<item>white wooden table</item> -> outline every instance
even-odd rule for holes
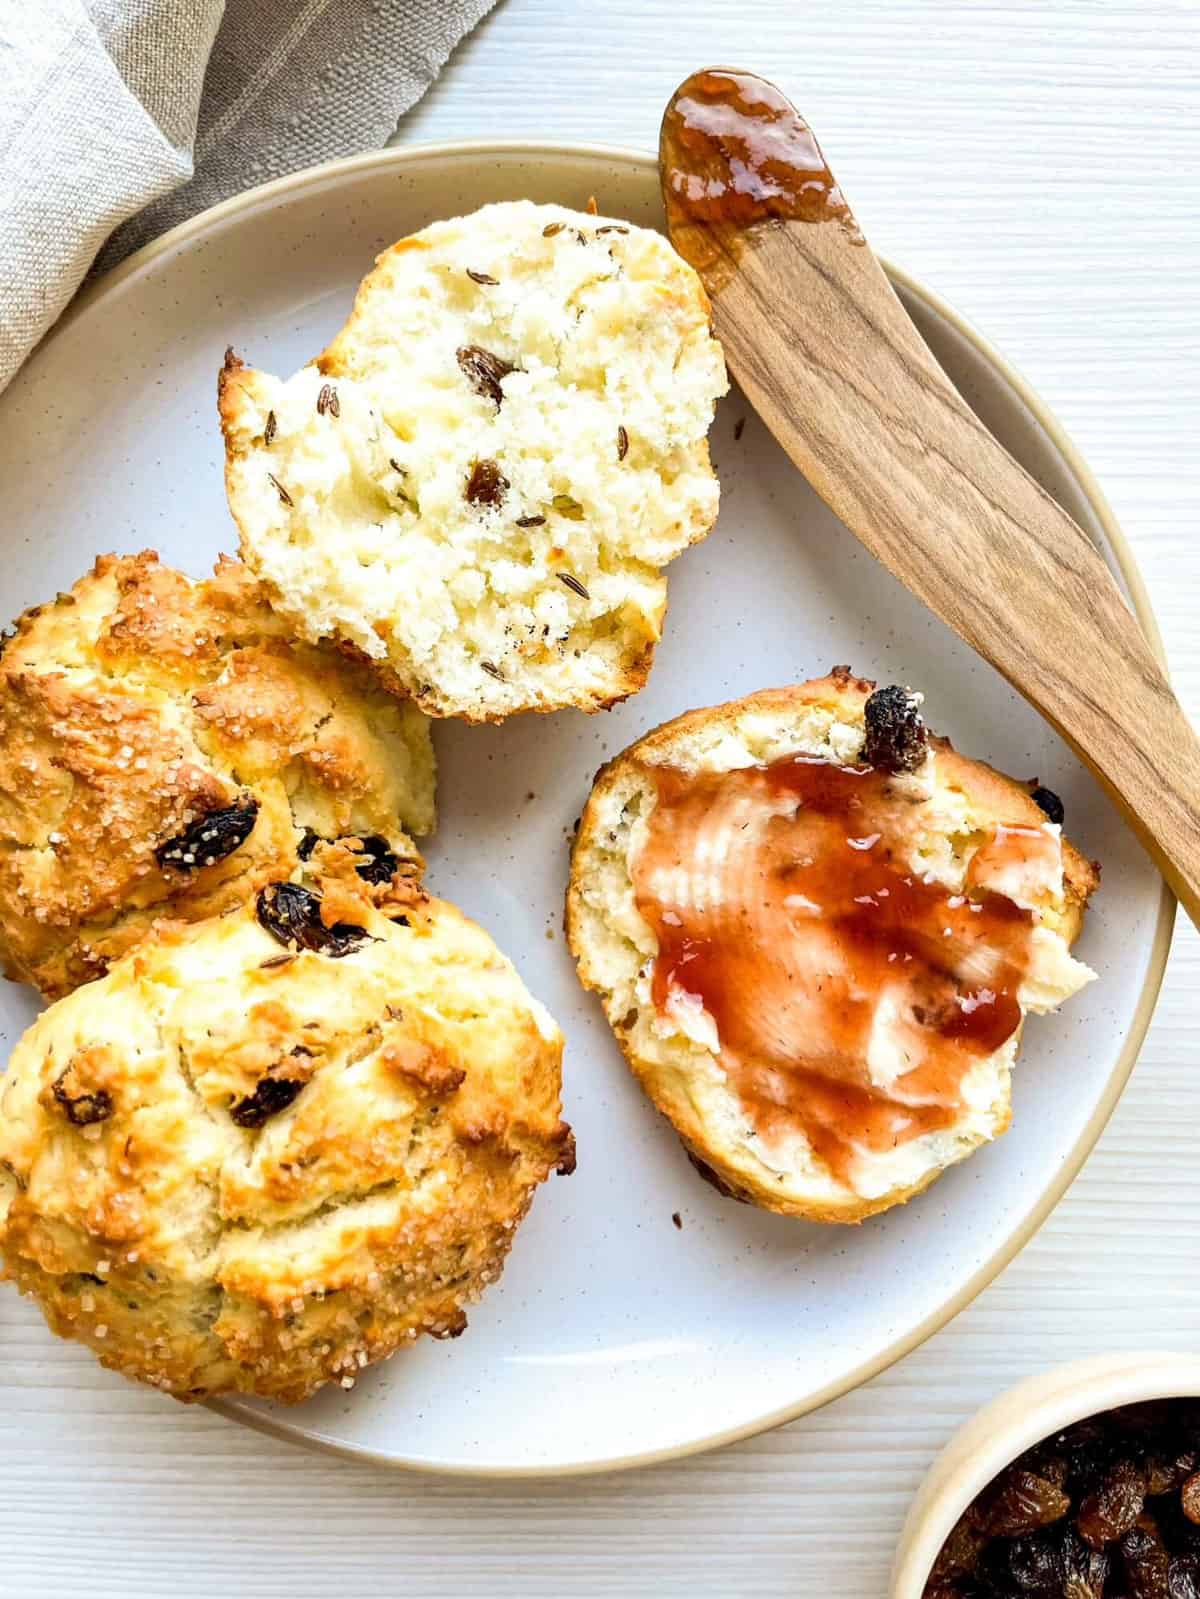
[[[491,1486],[395,1474],[308,1453],[135,1389],[47,1335],[38,1316],[8,1291],[0,1292],[0,1595],[222,1595],[582,1596],[657,1594],[882,1599],[891,1551],[910,1495],[936,1448],[977,1404],[1037,1366],[1114,1347],[1195,1347],[1200,1338],[1200,942],[1181,924],[1156,1019],[1129,1090],[1088,1166],[1041,1234],[973,1307],[898,1367],[814,1417],[714,1455],[615,1478]],[[405,141],[496,135],[606,141],[652,148],[661,104],[686,70],[715,62],[752,65],[783,82],[813,122],[875,246],[934,286],[979,326],[1032,381],[1083,449],[1128,532],[1149,583],[1185,706],[1200,717],[1200,402],[1200,11],[1192,0],[516,0],[503,0],[400,130]]]

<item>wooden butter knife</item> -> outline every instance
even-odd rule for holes
[[[1200,926],[1200,744],[1102,558],[1081,529],[1007,453],[966,405],[921,340],[865,240],[808,126],[780,90],[754,75],[716,67],[689,76],[669,101],[660,133],[660,175],[672,243],[700,274],[712,300],[714,327],[743,391],[792,460],[838,517],[891,572],[998,670],[1056,727],[1117,801],[1192,920]]]

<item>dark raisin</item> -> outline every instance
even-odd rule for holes
[[[976,1524],[970,1511],[955,1524],[942,1547],[934,1563],[932,1574],[935,1578],[950,1579],[974,1573],[985,1543],[985,1537]]]
[[[1074,1491],[1085,1492],[1100,1481],[1114,1458],[1113,1437],[1104,1422],[1092,1418],[1075,1424],[1058,1435],[1051,1443],[1051,1447],[1065,1458],[1068,1468],[1068,1487]]]
[[[684,1147],[689,1161],[702,1179],[724,1197],[745,1203],[744,1197],[731,1187],[724,1180],[712,1167]]]
[[[509,486],[509,482],[502,474],[497,463],[493,460],[485,458],[474,463],[464,491],[466,499],[473,504],[493,507],[500,505]]]
[[[113,1115],[113,1101],[108,1091],[104,1089],[72,1096],[65,1085],[72,1068],[68,1065],[51,1086],[54,1099],[71,1123],[76,1126],[85,1126],[101,1123]]]
[[[1011,1537],[1034,1532],[1061,1519],[1070,1507],[1070,1498],[1061,1488],[1028,1470],[1014,1467],[1001,1474],[978,1505],[979,1524],[991,1537]]]
[[[1155,1500],[1152,1507],[1165,1543],[1172,1553],[1200,1554],[1200,1528],[1184,1516],[1178,1494],[1174,1492]]]
[[[181,871],[189,871],[214,864],[230,855],[247,839],[254,828],[259,808],[258,801],[251,797],[245,797],[232,805],[209,813],[190,824],[184,831],[156,848],[155,857],[159,865]]]
[[[1044,813],[1050,822],[1062,825],[1065,815],[1064,803],[1053,791],[1039,785],[1032,790],[1031,796],[1034,801]]]
[[[1107,1446],[1107,1430],[1099,1419],[1091,1418],[1074,1424],[1055,1435],[1043,1445],[1068,1457],[1081,1454],[1093,1455]]]
[[[1144,1516],[1119,1539],[1118,1549],[1131,1599],[1167,1599],[1168,1554],[1153,1518]]]
[[[373,885],[380,885],[389,881],[399,866],[399,859],[391,849],[386,839],[379,835],[358,836],[357,841],[361,847],[356,857],[356,870],[360,878]],[[301,861],[309,861],[318,843],[322,842],[321,836],[307,827],[296,853]]]
[[[1173,1402],[1157,1400],[1127,1405],[1111,1412],[1110,1419],[1114,1426],[1125,1431],[1144,1434],[1160,1430],[1172,1422],[1171,1411]]]
[[[363,881],[373,885],[382,885],[390,881],[400,864],[399,859],[381,835],[368,835],[360,838],[361,849],[356,858],[356,872]]]
[[[1060,1488],[1065,1488],[1069,1472],[1068,1461],[1061,1455],[1049,1453],[1035,1458],[1027,1458],[1022,1462],[1030,1470]]]
[[[266,1121],[288,1107],[296,1098],[304,1086],[304,1081],[268,1075],[260,1079],[252,1093],[235,1102],[230,1108],[231,1119],[240,1127],[254,1129],[262,1127]]]
[[[1168,1567],[1167,1586],[1168,1599],[1200,1599],[1200,1555],[1192,1554],[1184,1554],[1171,1557]]]
[[[866,764],[895,773],[911,772],[921,765],[926,753],[927,731],[919,710],[919,700],[907,689],[897,685],[875,690],[867,699],[864,714],[866,732],[863,755]]]
[[[465,1314],[459,1311],[453,1320],[441,1325],[436,1325],[427,1329],[430,1336],[436,1340],[442,1341],[456,1339],[462,1335],[467,1329],[467,1320]]]
[[[328,928],[321,920],[319,895],[301,885],[289,881],[268,885],[259,891],[257,898],[257,916],[261,926],[278,942],[288,948],[296,947],[338,958],[348,955],[370,938],[364,928],[349,923],[336,923]]]
[[[1059,1547],[1062,1573],[1062,1599],[1101,1599],[1110,1564],[1107,1553],[1090,1547],[1069,1527],[1064,1533]]]
[[[560,1176],[568,1176],[575,1173],[577,1166],[577,1153],[575,1136],[572,1130],[564,1125],[564,1129],[560,1149],[559,1157],[555,1167],[556,1174]]]
[[[1174,1462],[1164,1454],[1149,1453],[1142,1460],[1142,1468],[1148,1497],[1155,1497],[1167,1493],[1178,1484]]]
[[[1088,1544],[1097,1549],[1120,1538],[1135,1523],[1142,1512],[1145,1500],[1145,1480],[1131,1460],[1125,1459],[1117,1461],[1096,1489],[1085,1497],[1078,1508],[1075,1524],[1080,1535]]]
[[[459,366],[467,380],[478,394],[493,401],[498,410],[503,400],[502,380],[517,368],[497,355],[479,346],[472,345],[458,348],[456,355]]]
[[[1044,1534],[1032,1534],[996,1545],[989,1552],[987,1568],[994,1587],[1004,1592],[1035,1596],[1039,1599],[1056,1599],[1061,1592],[1062,1565],[1058,1542]]]

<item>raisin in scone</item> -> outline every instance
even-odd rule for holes
[[[87,1344],[105,1365],[187,1401],[235,1391],[298,1402],[331,1380],[350,1388],[361,1369],[426,1334],[445,1339],[464,1331],[466,1308],[498,1274],[537,1185],[573,1164],[572,1136],[560,1116],[561,1033],[484,931],[413,884],[394,883],[382,910],[356,871],[354,851],[335,844],[312,876],[265,885],[243,909],[196,924],[165,924],[100,979],[52,1005],[23,1036],[0,1082],[0,1262],[20,1290],[39,1301],[52,1331]]]
[[[719,497],[705,438],[727,377],[700,280],[659,234],[618,220],[516,201],[437,223],[385,250],[360,288],[350,320],[321,356],[287,381],[246,367],[231,353],[219,382],[229,504],[241,531],[242,558],[267,582],[275,605],[304,637],[335,639],[376,662],[382,674],[432,715],[492,721],[522,710],[600,709],[636,691],[646,680],[666,609],[665,565],[712,527]]]
[[[600,772],[584,812],[574,850],[567,910],[568,935],[584,985],[597,991],[626,1058],[653,1103],[670,1119],[695,1162],[727,1192],[771,1210],[826,1222],[855,1222],[916,1195],[948,1166],[1005,1130],[1010,1119],[1010,1075],[1025,1014],[1053,1009],[1095,975],[1069,954],[1098,873],[1061,834],[1062,809],[1053,795],[1018,783],[926,732],[916,695],[835,671],[827,678],[684,715],[640,740]]]
[[[265,882],[288,875],[319,838],[358,837],[364,876],[382,883],[396,870],[418,873],[421,862],[409,835],[429,833],[434,823],[434,763],[427,721],[417,709],[382,690],[372,674],[331,647],[295,643],[245,566],[223,559],[211,579],[195,583],[149,554],[103,558],[70,592],[22,617],[0,656],[0,952],[9,975],[30,980],[52,998],[97,975],[148,932],[157,917],[198,919],[238,904]]]

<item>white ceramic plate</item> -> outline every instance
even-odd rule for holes
[[[302,1439],[403,1464],[474,1473],[580,1471],[657,1459],[730,1439],[800,1414],[874,1374],[958,1311],[1031,1234],[1082,1161],[1118,1096],[1144,1031],[1165,959],[1170,905],[1159,880],[1098,789],[1035,714],[886,574],[823,508],[736,393],[722,404],[712,444],[724,491],[717,530],[673,566],[667,630],[648,689],[608,716],[520,717],[497,729],[439,725],[441,828],[430,852],[431,881],[492,931],[566,1030],[565,1111],[578,1132],[579,1172],[539,1193],[501,1282],[474,1311],[464,1339],[422,1346],[294,1411],[232,1402],[226,1413]],[[1038,776],[1064,796],[1072,836],[1105,866],[1081,951],[1103,976],[1060,1015],[1031,1024],[1016,1080],[1014,1129],[905,1208],[855,1230],[807,1226],[722,1200],[702,1182],[628,1076],[596,1005],[581,993],[560,932],[569,836],[596,766],[648,728],[688,708],[818,674],[841,661],[868,675],[923,687],[931,720],[960,746],[1022,776]],[[650,159],[613,150],[479,145],[394,150],[298,176],[242,197],[187,224],[110,276],[37,354],[0,402],[0,477],[5,493],[0,611],[8,615],[71,584],[98,551],[151,547],[197,574],[235,540],[224,502],[214,400],[216,371],[227,343],[263,367],[288,373],[321,348],[345,317],[356,283],[380,248],[431,220],[502,198],[552,199],[658,223],[657,181]],[[958,385],[991,427],[1095,537],[1153,630],[1133,564],[1091,481],[1035,401],[956,317],[914,284],[898,279],[911,313]],[[13,987],[0,994],[1,1020],[10,1042],[33,1012],[31,998]]]

